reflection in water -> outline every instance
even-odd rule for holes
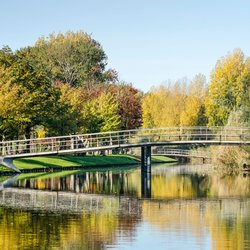
[[[202,168],[194,169],[186,166],[168,167],[152,167],[152,174],[140,177],[140,170],[126,171],[117,170],[102,172],[80,172],[61,177],[44,175],[33,177],[20,176],[14,184],[14,188],[7,188],[0,192],[0,249],[100,249],[113,248],[134,249],[150,249],[158,247],[158,249],[250,249],[250,190],[249,179],[242,176],[234,176],[220,177],[209,173]],[[150,197],[152,199],[141,199]]]
[[[218,176],[205,171],[204,167],[200,166],[202,171],[182,166],[166,167],[153,167],[151,175],[143,173],[138,169],[132,170],[95,171],[91,172],[79,172],[62,176],[54,174],[51,176],[47,174],[41,174],[34,177],[26,177],[26,175],[22,175],[11,185],[15,187],[21,187],[31,189],[59,191],[69,191],[77,193],[103,194],[138,197],[166,198],[170,199],[181,198],[204,198],[240,196],[245,197],[250,197],[250,191],[249,178],[242,175],[236,176]]]
[[[141,172],[141,194],[142,198],[151,198],[151,173],[147,172]]]
[[[123,195],[138,196],[138,187],[140,187],[140,182],[135,186],[131,182],[135,179],[137,182],[137,178],[141,175],[139,171],[132,172],[120,171],[110,171],[102,172],[96,171],[98,172],[80,172],[76,174],[73,174],[62,177],[51,177],[47,175],[44,176],[42,175],[36,178],[26,178],[21,176],[14,186],[35,189],[43,190],[62,191],[70,191],[78,193],[87,193],[106,194]]]

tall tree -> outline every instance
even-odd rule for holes
[[[58,89],[60,93],[60,97],[58,101],[59,108],[56,117],[50,127],[49,134],[52,135],[58,135],[73,134],[82,133],[85,131],[85,127],[84,112],[86,108],[87,99],[86,94],[83,88],[77,87],[71,87],[70,84],[60,82],[56,82],[55,85],[57,89]]]
[[[22,124],[27,121],[22,112],[22,107],[24,100],[20,95],[21,87],[16,85],[12,83],[12,66],[15,60],[15,56],[9,47],[5,47],[0,50],[0,139],[3,140],[18,139],[19,131],[22,130]]]
[[[12,84],[19,87],[19,91],[18,96],[23,102],[21,107],[22,109],[21,115],[25,122],[23,122],[24,132],[26,137],[29,137],[31,132],[32,128],[37,125],[43,125],[48,126],[50,123],[56,116],[58,109],[59,92],[55,88],[50,80],[50,75],[46,65],[42,64],[40,60],[37,57],[36,49],[28,47],[20,50],[15,53],[15,62],[11,65]]]
[[[121,129],[135,129],[140,127],[142,123],[142,109],[141,105],[142,97],[142,93],[138,90],[131,85],[133,84],[127,84],[123,82],[117,85],[114,86],[116,86],[115,97],[116,98],[118,103],[119,113],[121,121]]]
[[[143,113],[142,117],[143,121],[143,127],[147,128],[148,127],[163,127],[180,126],[180,114],[184,111],[186,96],[186,81],[184,78],[183,80],[171,83],[167,86],[161,86],[157,88],[153,88],[150,92],[145,95],[142,102]]]
[[[58,35],[52,34],[46,39],[42,37],[37,40],[36,47],[40,49],[41,56],[45,62],[49,65],[52,73],[52,79],[55,80],[70,84],[72,86],[84,86],[90,89],[93,85],[109,81],[115,81],[117,76],[116,72],[113,70],[105,70],[107,63],[107,57],[99,43],[90,37],[87,33],[81,32],[68,32],[65,34],[59,33]]]
[[[191,82],[188,87],[187,92],[187,96],[185,101],[184,108],[183,112],[181,112],[180,117],[180,124],[185,126],[189,126],[206,125],[207,121],[206,117],[205,116],[205,107],[204,105],[206,93],[206,79],[204,75],[200,74],[199,74],[195,76],[195,78]]]
[[[238,110],[249,105],[250,89],[250,60],[245,58],[244,54],[241,50],[237,49],[233,53],[229,54],[225,57],[222,57],[217,63],[211,75],[209,86],[209,91],[208,96],[206,100],[206,114],[208,118],[209,125],[226,125],[229,117],[230,113]]]

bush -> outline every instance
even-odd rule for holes
[[[248,162],[250,158],[250,155],[249,150],[246,146],[246,148],[237,146],[218,146],[214,147],[211,147],[212,157],[212,163],[215,167],[216,170],[222,173],[227,173],[232,174],[237,173],[242,170],[243,166],[243,164]]]

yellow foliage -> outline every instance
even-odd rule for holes
[[[211,75],[209,86],[209,93],[206,102],[206,114],[209,121],[209,125],[226,125],[230,112],[235,111],[242,107],[245,103],[247,98],[247,86],[249,81],[250,73],[250,64],[249,59],[245,60],[243,52],[240,50],[235,50],[234,52],[226,56],[221,58],[217,63]]]
[[[204,100],[206,91],[205,86],[205,77],[202,75],[197,75],[187,88],[185,80],[181,82],[180,81],[168,86],[161,86],[157,88],[152,89],[144,98],[142,102],[143,114],[143,128],[158,127],[170,127],[183,125],[190,126],[201,125],[199,120],[203,114],[201,111],[204,105]]]
[[[41,126],[37,128],[36,131],[36,137],[39,138],[45,138],[46,134],[46,129],[42,126]]]

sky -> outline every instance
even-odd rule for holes
[[[244,0],[127,0],[22,0],[0,0],[1,11],[0,18],[0,47],[7,45],[14,51],[23,47],[34,45],[37,39],[42,36],[47,37],[50,33],[55,33],[81,30],[89,34],[101,44],[108,58],[107,68],[113,68],[118,72],[120,81],[125,81],[146,92],[153,86],[158,86],[169,80],[177,80],[185,77],[191,80],[197,73],[203,73],[209,81],[209,76],[219,58],[225,56],[236,48],[240,48],[246,56],[250,56],[250,0]]]

